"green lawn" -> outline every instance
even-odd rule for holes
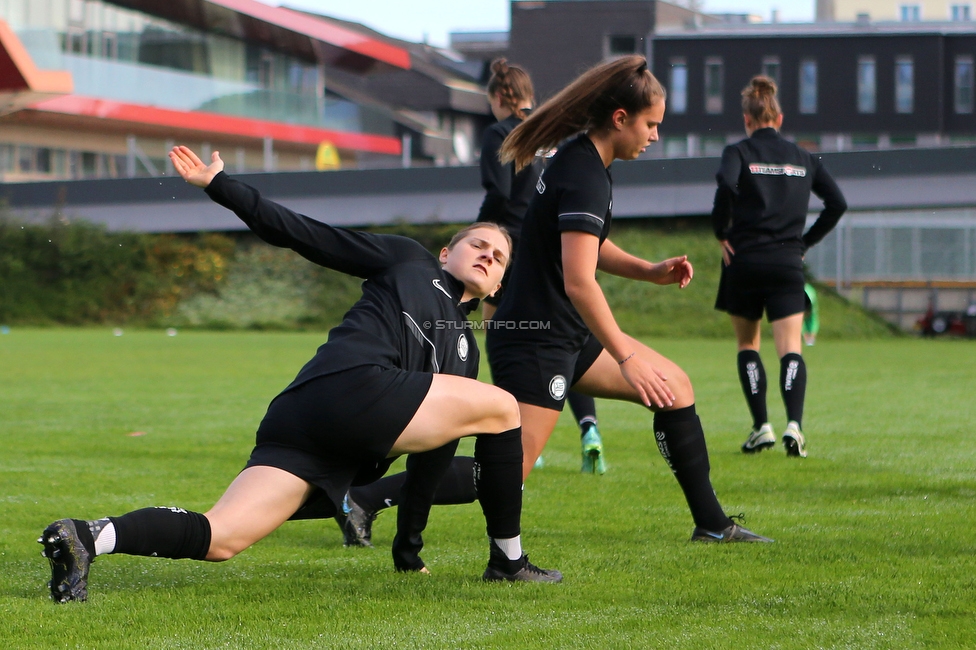
[[[6,648],[41,647],[122,648],[916,648],[973,648],[976,631],[976,507],[976,442],[973,437],[976,342],[891,338],[855,341],[825,340],[805,350],[810,378],[805,422],[810,458],[787,460],[780,447],[751,458],[738,452],[750,423],[735,373],[732,339],[648,340],[690,372],[711,451],[713,484],[729,513],[746,512],[748,528],[777,539],[773,545],[694,545],[687,542],[693,526],[679,490],[652,442],[650,414],[635,405],[598,403],[610,471],[604,477],[580,476],[576,427],[565,415],[545,452],[546,465],[526,485],[522,538],[534,562],[564,571],[562,585],[500,585],[480,582],[488,550],[477,505],[435,508],[424,554],[433,576],[395,574],[388,552],[396,518],[384,513],[374,527],[375,549],[344,549],[333,521],[291,523],[229,563],[215,564],[121,556],[101,557],[92,568],[89,602],[55,606],[47,597],[48,570],[35,539],[46,524],[59,517],[93,518],[151,505],[175,505],[206,511],[243,465],[265,406],[325,339],[321,333],[190,332],[129,331],[117,338],[106,329],[15,330],[0,338],[0,639]],[[773,386],[768,401],[775,428],[785,426],[781,399]],[[779,376],[774,354],[766,349],[767,373]]]

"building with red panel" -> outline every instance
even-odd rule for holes
[[[429,126],[481,120],[488,109],[478,86],[461,75],[439,79],[441,87],[460,86],[471,99],[460,112],[449,104],[439,107],[459,119],[419,119],[412,111],[367,93],[341,91],[350,81],[415,73],[412,53],[400,44],[351,25],[250,0],[0,0],[0,181],[160,176],[170,171],[165,151],[178,142],[205,153],[219,149],[231,172],[383,167],[455,163],[450,146],[458,140],[452,131]]]

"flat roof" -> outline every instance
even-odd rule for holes
[[[721,38],[808,37],[821,37],[939,35],[976,35],[976,21],[931,21],[919,22],[879,21],[862,23],[854,22],[782,23],[747,23],[739,24],[721,23],[707,24],[696,27],[661,28],[653,34],[655,40],[702,39]]]

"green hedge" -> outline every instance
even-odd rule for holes
[[[0,218],[0,323],[9,325],[70,324],[97,324],[234,329],[323,329],[333,326],[359,297],[361,280],[312,265],[290,251],[266,246],[249,233],[184,235],[118,233],[84,222],[52,221],[43,225],[28,225]],[[695,280],[684,290],[635,282],[600,274],[601,284],[623,330],[636,335],[675,336],[730,336],[728,318],[712,309],[719,273],[719,250],[706,224],[688,220],[618,221],[612,239],[623,248],[647,259],[658,260],[687,253],[695,266]],[[822,336],[829,338],[858,338],[891,335],[891,327],[825,288],[821,288]],[[447,243],[458,226],[439,224],[400,224],[372,230],[413,237],[434,253]]]
[[[184,296],[200,291],[212,290],[222,282],[235,248],[234,240],[220,235],[204,235],[188,237],[107,232],[104,228],[83,222],[52,221],[44,225],[23,224],[0,218],[0,321],[9,324],[31,324],[150,323],[171,313]]]

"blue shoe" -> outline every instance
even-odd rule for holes
[[[602,440],[597,427],[595,424],[589,423],[581,440],[582,467],[581,470],[584,473],[603,475],[606,471],[605,463],[602,445]]]

